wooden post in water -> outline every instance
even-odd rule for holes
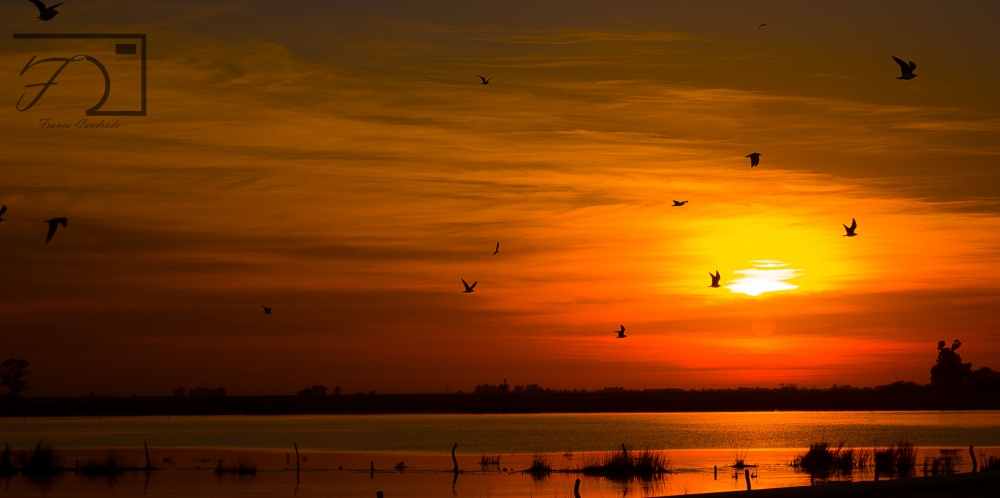
[[[969,452],[972,462],[972,472],[977,472],[978,468],[977,461],[974,450],[974,446],[970,446],[969,448]]]
[[[453,472],[457,474],[459,470],[457,459],[455,453],[458,443],[456,442],[453,447],[451,454],[453,462],[454,467],[453,468]]]
[[[718,478],[718,472],[717,465],[716,465],[712,468],[714,468],[714,480],[717,480]]]
[[[747,491],[751,491],[751,488],[750,473],[749,469],[745,469],[745,479],[747,487]]]
[[[381,491],[377,491],[376,494],[376,498],[384,498],[383,492]]]
[[[577,478],[575,483],[574,490],[574,497],[577,498],[581,498],[581,496],[579,492],[580,485],[581,483],[581,479]]]
[[[144,440],[144,449],[145,453],[146,465],[145,470],[151,470],[152,468],[150,457],[147,444]]]
[[[296,455],[296,480],[295,495],[297,495],[297,490],[300,483],[300,459],[298,447],[296,442],[292,442],[294,447]]]

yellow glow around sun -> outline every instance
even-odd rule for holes
[[[764,293],[793,290],[799,286],[786,281],[799,276],[800,269],[784,268],[788,265],[780,261],[768,260],[751,261],[753,268],[734,271],[733,273],[741,276],[725,287],[734,293],[740,293],[752,296],[758,296]]]

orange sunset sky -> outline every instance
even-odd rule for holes
[[[31,361],[30,395],[167,395],[176,387],[226,387],[230,394],[289,394],[314,383],[348,391],[440,392],[507,380],[556,388],[595,388],[875,385],[900,380],[928,382],[938,340],[962,339],[962,357],[976,366],[1000,367],[1000,5],[995,1],[687,2],[412,2],[67,0],[54,20],[40,23],[30,2],[3,0],[0,10],[0,200],[9,207],[0,229],[0,356]],[[119,129],[40,130],[38,122],[76,123],[101,95],[100,73],[83,63],[69,66],[35,107],[21,113],[14,106],[29,84],[48,80],[51,69],[21,70],[33,55],[99,53],[97,42],[51,45],[12,38],[15,33],[147,33],[148,116],[119,118]],[[917,79],[901,82],[892,55],[917,62]],[[116,78],[112,102],[126,106],[134,83]],[[46,245],[44,220],[59,216],[70,219]],[[859,221],[858,238],[841,237],[853,217]],[[718,269],[724,288],[710,289],[708,272]],[[761,166],[751,170],[745,154],[762,152]],[[473,294],[462,294],[461,278],[479,283]],[[627,340],[613,338],[619,324],[627,326]]]

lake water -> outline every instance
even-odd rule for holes
[[[1000,411],[966,411],[962,412],[761,412],[733,413],[469,415],[299,416],[265,417],[184,417],[0,419],[0,436],[16,450],[32,447],[40,440],[51,443],[67,467],[113,454],[128,462],[144,466],[143,443],[148,443],[157,472],[126,474],[114,479],[91,479],[68,473],[41,483],[16,476],[5,484],[10,496],[134,496],[138,494],[195,497],[250,496],[372,496],[380,489],[389,498],[400,496],[571,496],[577,473],[571,471],[597,452],[620,450],[621,445],[665,451],[675,472],[654,482],[618,482],[584,477],[580,492],[585,498],[630,495],[653,496],[742,489],[747,485],[729,467],[736,453],[745,453],[753,473],[754,488],[809,485],[812,479],[787,465],[811,443],[823,441],[861,448],[882,447],[905,439],[919,448],[918,470],[925,456],[937,456],[943,448],[959,450],[959,471],[969,471],[968,446],[973,445],[987,453],[1000,455]],[[210,471],[218,461],[253,461],[259,470],[254,478],[219,477]],[[559,472],[541,480],[521,473],[539,453]],[[499,468],[483,468],[478,464],[481,455],[502,456]],[[451,448],[456,441],[461,473],[453,484]],[[295,473],[294,443],[300,448],[302,472]],[[834,479],[872,479],[870,471]],[[400,472],[393,467],[401,461],[407,467]]]

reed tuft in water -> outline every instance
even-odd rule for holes
[[[532,464],[523,472],[539,475],[548,474],[553,472],[549,459],[543,455],[535,454],[532,458]]]
[[[915,468],[916,456],[917,452],[913,445],[907,441],[901,441],[895,445],[890,446],[886,448],[876,448],[873,453],[874,457],[875,474],[890,475],[888,476],[897,475],[903,477],[907,477],[913,474]]]
[[[255,475],[257,471],[256,463],[252,461],[241,459],[235,462],[225,465],[223,460],[219,460],[217,467],[215,469],[215,473],[218,475],[232,474],[240,476],[246,476]]]
[[[729,467],[739,470],[743,469],[747,467],[758,467],[755,465],[747,465],[746,460],[749,450],[743,449],[733,449],[734,453],[733,464]]]
[[[839,447],[834,448],[827,442],[812,443],[806,453],[795,457],[792,466],[813,474],[822,474],[836,471],[846,475],[854,470],[869,467],[871,459],[871,453],[865,450],[858,450],[854,448],[844,448],[844,443],[840,443]]]
[[[959,461],[958,450],[941,449],[938,456],[925,456],[922,473],[926,475],[952,474],[956,472],[956,465]]]
[[[479,463],[481,467],[485,469],[494,468],[498,468],[500,465],[501,455],[490,456],[488,455],[482,455]]]
[[[80,474],[89,477],[112,477],[122,473],[138,471],[139,469],[135,467],[129,467],[121,463],[119,457],[113,453],[108,455],[103,461],[96,460],[92,460],[77,468],[76,471]]]
[[[623,444],[622,452],[609,452],[592,456],[580,471],[586,475],[601,476],[618,479],[650,479],[672,472],[670,461],[663,452],[646,449],[637,451],[628,451]]]
[[[30,450],[20,456],[20,470],[23,475],[30,478],[45,478],[53,476],[59,473],[63,470],[59,464],[60,459],[55,453],[51,445],[39,441],[34,450]]]

